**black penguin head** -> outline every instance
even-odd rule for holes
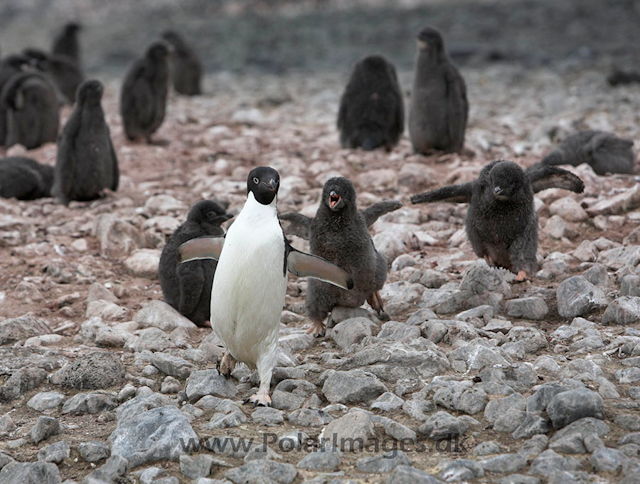
[[[527,182],[525,173],[516,163],[508,161],[500,161],[493,167],[489,173],[489,178],[490,182],[488,188],[491,192],[492,196],[499,200],[505,201],[517,198],[524,193]]]
[[[79,104],[95,105],[99,105],[101,101],[103,93],[104,88],[101,82],[97,80],[87,80],[78,86],[76,97]]]
[[[183,43],[182,37],[176,32],[171,30],[166,30],[168,31],[163,32],[162,37],[163,40],[174,46],[181,46]]]
[[[219,204],[210,200],[204,200],[198,202],[191,207],[187,219],[189,221],[219,227],[225,222],[233,217],[233,215],[226,212],[226,210]]]
[[[355,189],[351,181],[343,177],[333,177],[326,182],[323,188],[322,202],[333,212],[340,212],[346,209],[356,207],[356,194]]]
[[[249,173],[247,181],[247,193],[251,192],[259,203],[265,205],[269,205],[275,198],[279,189],[280,179],[279,173],[274,169],[270,167],[256,167]]]
[[[387,62],[385,58],[380,55],[370,55],[360,60],[358,64],[361,69],[368,72],[385,72],[387,68]]]
[[[76,22],[70,22],[65,25],[64,30],[65,34],[74,34],[80,31],[82,28],[80,24]]]
[[[162,41],[156,41],[151,44],[147,50],[146,55],[149,59],[157,62],[166,59],[170,54],[170,47],[166,42]]]
[[[442,36],[439,31],[431,27],[425,27],[416,35],[418,47],[419,47],[420,51],[436,54],[442,53],[444,50],[444,42]]]

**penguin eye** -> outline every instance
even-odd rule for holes
[[[255,178],[254,176],[253,181],[256,185],[259,184],[259,180],[256,176]]]

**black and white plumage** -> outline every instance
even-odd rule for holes
[[[51,188],[53,183],[54,171],[52,166],[41,164],[34,160],[23,157],[9,157],[0,159],[0,197],[5,198],[16,198],[20,200],[32,200],[51,196]]]
[[[387,274],[387,260],[377,252],[368,229],[380,216],[400,208],[403,204],[398,201],[387,201],[379,202],[364,210],[358,210],[356,202],[356,193],[352,183],[344,177],[333,177],[325,183],[317,213],[313,219],[297,213],[288,213],[280,216],[281,220],[288,222],[287,232],[309,240],[312,254],[319,256],[337,265],[351,274],[354,280],[353,290],[347,291],[318,280],[311,279],[308,283],[306,302],[307,313],[312,323],[309,332],[317,336],[325,334],[324,320],[334,307],[360,307],[366,300],[379,313],[383,312],[383,303],[379,293],[385,283]]]
[[[50,81],[44,76],[35,72],[21,72],[11,77],[4,85],[0,94],[0,144],[8,148],[16,144],[21,144],[28,149],[34,149],[47,142],[55,142],[58,136],[59,124],[59,107],[55,90]]]
[[[372,150],[380,147],[384,147],[389,150],[398,143],[404,129],[404,102],[394,65],[382,56],[378,55],[372,55],[364,58],[355,64],[348,83],[341,98],[337,123],[340,134],[340,141],[342,148]]]
[[[141,139],[149,141],[151,136],[163,123],[165,116],[168,95],[169,69],[168,59],[169,51],[166,42],[154,42],[149,47],[143,57],[135,61],[127,72],[121,89],[120,102],[120,112],[122,117],[124,132],[128,139],[133,140]]]
[[[75,103],[77,90],[79,86],[83,81],[84,77],[79,67],[73,59],[63,55],[53,54],[49,54],[41,50],[31,48],[24,50],[24,54],[30,58],[32,65],[42,72],[51,77],[53,81],[63,97],[62,101],[71,104]]]
[[[65,206],[72,200],[87,201],[99,198],[104,188],[116,191],[119,184],[119,170],[117,157],[111,140],[109,128],[105,120],[101,102],[103,91],[103,85],[98,80],[90,80],[83,83],[78,90],[77,103],[60,136],[58,142],[53,193]]]
[[[191,207],[186,221],[176,229],[164,248],[161,255],[159,265],[159,280],[165,301],[198,326],[206,326],[210,318],[211,304],[211,292],[213,280],[217,264],[216,260],[195,260],[182,264],[178,263],[178,250],[183,243],[196,238],[206,236],[224,236],[224,231],[220,226],[233,217],[219,204],[211,200],[198,201]]]
[[[586,130],[571,135],[564,139],[556,149],[543,158],[541,165],[561,165],[566,164],[576,166],[583,163],[589,164],[597,175],[603,175],[610,173],[633,174],[635,156],[633,150],[634,141],[621,138],[612,133],[592,130]]]
[[[276,204],[280,178],[277,171],[269,167],[259,167],[250,171],[247,182],[248,195],[246,203],[224,238],[206,237],[191,240],[180,247],[181,261],[203,258],[214,258],[218,260],[211,294],[211,325],[213,330],[223,342],[228,352],[221,363],[221,373],[229,374],[236,360],[258,370],[260,381],[259,391],[249,399],[257,404],[268,405],[270,401],[269,393],[272,371],[276,360],[280,316],[283,308],[287,284],[287,270],[298,276],[316,277],[348,289],[353,287],[353,281],[348,273],[321,258],[300,252],[291,247],[284,235],[277,216]]]
[[[81,30],[81,25],[75,22],[68,22],[56,36],[53,41],[51,51],[53,54],[66,56],[74,61],[79,66],[81,65],[80,56],[80,45],[78,35]]]
[[[475,181],[463,184],[444,187],[412,196],[411,200],[412,204],[439,202],[470,203],[465,222],[467,236],[476,255],[484,257],[489,265],[505,268],[517,274],[517,281],[523,280],[536,269],[536,258],[538,234],[538,219],[535,211],[533,197],[534,193],[549,188],[561,188],[580,193],[584,191],[584,184],[580,178],[570,172],[556,167],[544,166],[525,172],[516,164],[510,161],[498,160],[483,167]]]
[[[201,94],[202,65],[198,57],[190,45],[186,42],[182,36],[173,31],[165,31],[162,37],[166,41],[174,48],[170,60],[172,85],[177,93],[191,96]]]
[[[410,103],[408,126],[412,146],[416,153],[426,154],[433,150],[448,152],[460,152],[463,148],[469,108],[467,99],[466,86],[463,78],[445,50],[442,35],[435,28],[425,27],[417,36],[418,51],[416,56],[414,80]]]

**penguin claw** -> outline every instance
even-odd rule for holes
[[[220,374],[224,376],[225,378],[229,379],[234,368],[236,364],[236,361],[227,351],[219,362],[219,366],[218,370]]]
[[[245,403],[249,402],[253,404],[254,408],[259,406],[268,407],[271,403],[271,399],[268,392],[264,392],[259,389],[257,393],[249,397]]]
[[[384,305],[382,301],[382,296],[380,296],[380,291],[376,291],[367,298],[367,301],[372,308],[381,316],[384,312]]]
[[[527,273],[524,271],[522,270],[518,272],[516,278],[515,277],[515,282],[525,282],[527,279]]]
[[[317,338],[325,336],[325,325],[321,322],[312,322],[310,327],[307,329],[306,334],[310,334]]]

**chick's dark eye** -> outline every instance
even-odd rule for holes
[[[253,180],[254,184],[259,184],[259,179],[256,177],[254,177]]]

